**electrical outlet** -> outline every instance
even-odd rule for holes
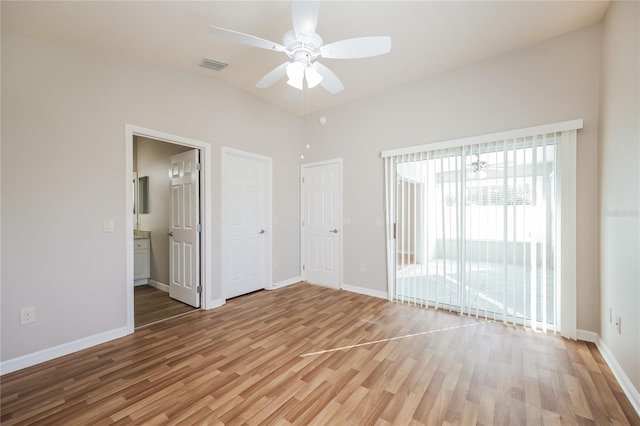
[[[35,307],[27,307],[29,308],[24,308],[20,309],[20,325],[24,325],[35,322],[36,320],[36,316]]]

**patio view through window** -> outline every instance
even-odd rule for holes
[[[558,289],[556,250],[557,190],[556,148],[559,134],[551,134],[484,144],[422,152],[394,157],[394,180],[392,197],[395,246],[394,297],[400,301],[432,306],[485,318],[497,319],[547,329],[557,329]]]

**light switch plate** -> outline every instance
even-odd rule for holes
[[[114,220],[112,219],[105,219],[103,225],[103,230],[105,233],[109,233],[114,231]]]

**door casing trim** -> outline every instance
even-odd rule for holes
[[[212,176],[212,148],[209,143],[131,124],[125,124],[125,219],[126,287],[126,328],[129,335],[135,331],[134,310],[133,257],[133,221],[129,219],[133,210],[133,191],[131,183],[133,178],[133,144],[134,136],[139,136],[170,143],[190,147],[200,150],[201,175],[200,196],[200,220],[202,227],[201,238],[200,269],[201,273],[202,295],[201,305],[202,309],[210,309],[220,306],[219,301],[210,299],[213,295],[213,266],[212,257],[213,249],[212,226],[213,222],[211,192],[213,187]]]

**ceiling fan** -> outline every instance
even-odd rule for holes
[[[466,169],[467,176],[472,179],[483,179],[487,177],[487,171],[492,168],[496,168],[499,166],[496,164],[491,164],[486,161],[480,159],[480,154],[472,154],[475,159],[469,163]]]
[[[259,80],[255,87],[262,88],[268,88],[286,75],[288,79],[287,83],[293,87],[302,90],[305,79],[308,88],[313,88],[319,84],[333,94],[340,92],[345,88],[339,78],[328,68],[315,60],[318,58],[345,59],[370,57],[388,53],[391,46],[391,38],[387,36],[364,37],[348,39],[324,45],[321,37],[315,32],[319,13],[319,0],[293,0],[292,5],[292,13],[293,29],[284,34],[281,45],[258,37],[219,27],[211,26],[210,30],[214,35],[228,39],[238,43],[279,52],[284,52],[290,59],[272,70]]]

